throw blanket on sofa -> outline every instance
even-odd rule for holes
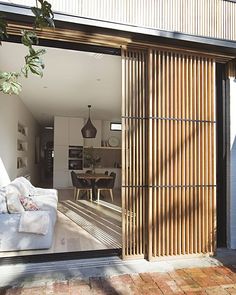
[[[19,232],[24,232],[38,234],[46,235],[48,233],[50,220],[48,212],[44,211],[26,211],[21,214],[21,216],[19,226]]]

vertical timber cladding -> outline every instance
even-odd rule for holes
[[[149,50],[149,105],[148,109],[149,117],[148,139],[149,143],[148,158],[148,178],[149,194],[148,217],[148,258],[152,259],[158,256],[202,253],[213,253],[215,248],[216,214],[215,142],[215,61],[210,58],[193,56],[172,52],[166,52],[155,50]]]
[[[156,50],[147,51],[129,49],[122,51],[123,100],[122,105],[122,170],[123,244],[123,258],[148,256],[150,260],[156,257],[172,255],[203,253],[213,253],[215,248],[216,214],[215,142],[215,61],[210,58]]]
[[[122,50],[122,114],[122,204],[122,218],[123,258],[134,257],[144,257],[146,247],[145,243],[147,239],[146,235],[147,191],[147,171],[146,167],[147,161],[147,122],[146,118],[147,104],[147,55],[145,51],[126,50]]]

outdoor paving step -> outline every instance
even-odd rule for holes
[[[73,278],[69,280],[58,280],[50,283],[46,282],[42,285],[35,287],[28,287],[20,286],[0,288],[0,295],[19,295],[47,295],[51,294],[58,295],[80,295],[95,294],[100,295],[102,294],[107,295],[111,294],[116,295],[141,295],[184,294],[213,294],[221,295],[228,294],[236,294],[236,283],[230,284],[220,284],[219,281],[215,281],[213,280],[219,276],[205,276],[204,272],[205,268],[195,268],[191,270],[190,268],[179,271],[175,271],[164,273],[151,273],[129,274],[106,277],[92,277],[85,279],[77,279]],[[218,270],[221,272],[220,276],[224,282],[228,282],[226,278],[224,278],[236,273],[236,268],[227,266],[221,267],[218,266],[207,269],[212,273],[217,274]],[[205,282],[210,282],[211,286],[202,286],[198,282],[204,278]],[[183,280],[178,280],[177,278],[181,278]]]
[[[104,292],[104,288],[109,288],[109,286],[113,286],[118,294],[140,294],[139,291],[152,293],[159,288],[165,294],[176,292],[180,289],[179,293],[193,294],[215,294],[219,291],[230,294],[236,294],[236,265],[223,266],[224,260],[221,259],[225,254],[220,256],[220,258],[202,257],[167,258],[156,262],[149,262],[145,260],[122,260],[118,257],[98,258],[74,260],[51,262],[22,264],[4,265],[0,265],[0,289],[0,294],[24,294],[22,288],[27,290],[31,295],[30,289],[36,290],[47,290],[46,294],[54,294],[53,287],[56,282],[65,282],[69,287],[73,289],[73,294],[78,294],[76,285],[83,285],[83,289],[88,291],[94,278],[99,278],[102,282],[103,288],[98,292]],[[11,288],[6,292],[6,286],[15,286],[14,293]],[[128,286],[128,293],[123,293],[125,286]],[[230,255],[236,253],[231,251]]]

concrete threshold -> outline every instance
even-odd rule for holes
[[[0,287],[11,286],[15,286],[30,287],[52,282],[69,280],[73,278],[79,279],[83,279],[91,277],[109,277],[118,275],[151,272],[170,272],[178,269],[187,268],[192,268],[213,267],[223,265],[236,265],[236,250],[222,249],[218,249],[216,257],[193,257],[185,256],[168,258],[153,262],[149,262],[146,260],[128,260],[124,261],[117,257],[84,259],[53,262],[41,263],[33,263],[9,265],[0,266]]]

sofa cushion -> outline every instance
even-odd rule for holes
[[[19,226],[19,232],[23,232],[30,233],[46,235],[48,233],[50,222],[49,212],[45,211],[39,211],[37,212],[25,212],[21,214],[21,216]]]
[[[55,195],[49,195],[33,196],[31,197],[32,199],[37,205],[41,211],[49,211],[50,213],[50,215],[53,225],[56,221],[57,217],[57,203],[58,203],[57,199],[57,195],[53,194]]]
[[[25,211],[24,208],[21,203],[19,197],[19,195],[13,192],[14,193],[8,193],[6,194],[6,198],[7,208],[9,213],[23,213]]]
[[[10,183],[10,184],[5,187],[8,194],[9,193],[18,193],[19,195],[28,196],[34,191],[34,186],[24,177],[19,177],[15,179]]]
[[[31,183],[31,182],[24,177],[19,177],[15,179],[18,179],[16,180],[22,183],[24,185],[25,189],[27,189],[29,192],[30,195],[35,189],[35,188]]]
[[[0,214],[7,213],[8,213],[6,201],[6,193],[0,190]]]
[[[20,196],[20,201],[23,206],[26,212],[27,211],[38,211],[39,209],[39,207],[37,205],[31,198],[23,196]]]

